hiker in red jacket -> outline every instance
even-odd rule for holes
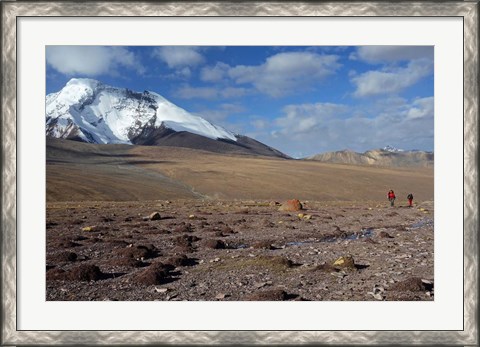
[[[393,190],[390,190],[388,193],[388,200],[389,200],[392,207],[394,206],[394,202],[396,197],[395,198],[395,194]]]
[[[411,192],[407,197],[409,205],[407,206],[412,207],[413,207],[413,195]]]

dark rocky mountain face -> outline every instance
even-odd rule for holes
[[[89,79],[72,79],[60,92],[47,95],[46,100],[46,136],[97,144],[123,144],[153,146],[171,146],[198,149],[221,153],[235,153],[289,158],[285,154],[251,138],[233,133],[198,116],[194,115],[175,105],[156,93],[145,91],[141,93],[119,88],[103,85],[101,82]]]

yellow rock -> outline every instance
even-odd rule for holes
[[[193,215],[189,215],[189,219],[191,219],[195,218],[195,215],[191,214]]]
[[[354,260],[353,257],[349,256],[343,256],[339,258],[333,263],[333,267],[334,266],[345,268],[354,268],[355,266]]]
[[[277,222],[280,224],[281,224],[284,222],[282,221]]]
[[[425,211],[425,209],[423,208],[419,208],[420,211]]]
[[[83,226],[82,231],[89,232],[90,232],[95,230],[95,226],[86,226],[88,227],[84,227]]]
[[[303,215],[305,214],[302,213],[298,214],[298,216],[299,218],[303,218],[305,216]]]
[[[312,216],[308,214],[304,216],[305,219],[310,220]]]

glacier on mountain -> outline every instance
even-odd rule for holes
[[[58,138],[76,139],[87,142],[104,144],[113,143],[132,144],[136,137],[140,136],[146,128],[156,128],[165,127],[177,132],[185,131],[213,139],[222,139],[237,141],[236,137],[233,133],[198,116],[194,115],[175,105],[157,93],[146,91],[140,93],[125,89],[112,87],[92,79],[76,78],[70,80],[63,89],[56,93],[48,94],[46,98],[46,135]]]

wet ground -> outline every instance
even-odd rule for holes
[[[47,300],[143,300],[235,300],[349,300],[353,301],[384,300],[434,300],[434,215],[433,202],[425,202],[410,208],[403,206],[389,207],[387,202],[322,202],[302,201],[304,209],[299,211],[279,211],[280,203],[269,201],[247,201],[183,200],[175,201],[47,203],[47,245],[46,254]]]

